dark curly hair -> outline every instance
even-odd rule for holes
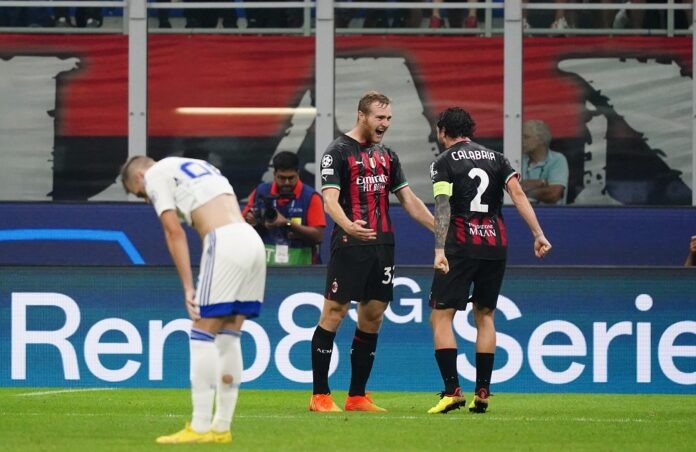
[[[457,107],[450,107],[440,113],[437,123],[437,128],[444,131],[445,135],[451,138],[465,137],[472,138],[475,130],[476,124],[475,122],[468,112],[461,108]]]
[[[272,163],[274,170],[286,171],[289,170],[295,171],[299,171],[299,159],[296,153],[291,152],[287,151],[282,151],[273,156]]]

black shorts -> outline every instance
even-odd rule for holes
[[[444,309],[453,308],[457,310],[465,310],[468,302],[472,302],[479,308],[484,307],[495,309],[497,305],[497,299],[501,288],[506,266],[506,260],[487,260],[447,255],[450,269],[448,273],[435,272],[431,289],[429,304],[434,309]],[[473,283],[473,293],[469,299],[470,288]]]
[[[394,245],[367,245],[365,246],[352,246],[334,249],[327,267],[327,274],[325,292],[325,298],[343,304],[352,301],[359,301],[377,300],[387,303],[391,301],[393,294],[394,262]]]

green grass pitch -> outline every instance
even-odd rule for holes
[[[482,415],[473,414],[464,409],[441,415],[429,415],[425,412],[438,401],[434,393],[385,392],[372,394],[376,403],[388,409],[388,413],[308,413],[309,391],[242,390],[234,421],[232,445],[158,445],[154,443],[155,436],[171,433],[182,428],[190,413],[189,390],[131,389],[77,390],[64,389],[0,388],[0,451],[117,451],[132,452],[171,449],[178,451],[224,449],[243,451],[472,451],[692,451],[696,449],[696,395],[513,394],[499,393],[492,396],[490,412]],[[334,391],[334,398],[340,406],[345,400],[345,392]]]

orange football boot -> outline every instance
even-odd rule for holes
[[[309,409],[310,411],[319,412],[339,412],[343,411],[334,403],[331,394],[313,394],[310,400]]]
[[[376,412],[386,412],[387,410],[376,405],[369,396],[368,394],[362,396],[358,395],[354,396],[350,396],[346,399],[345,406],[345,411],[353,411]]]

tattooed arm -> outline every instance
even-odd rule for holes
[[[441,194],[435,197],[434,219],[435,227],[434,236],[435,234],[435,256],[433,268],[446,274],[449,270],[448,260],[445,255],[445,243],[450,219],[451,209],[450,210],[449,196]]]

